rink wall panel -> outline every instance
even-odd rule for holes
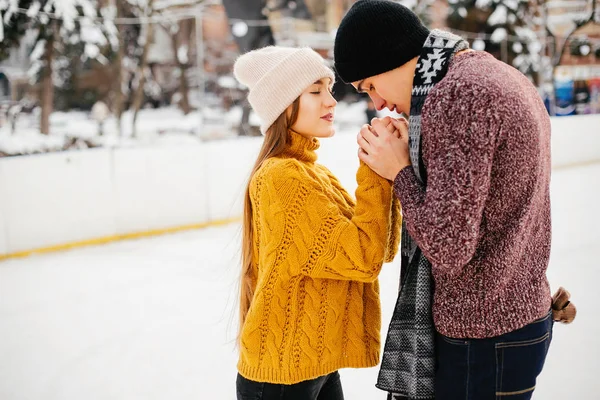
[[[2,159],[1,177],[3,198],[1,205],[3,209],[7,249],[9,253],[57,245],[102,236],[113,234],[115,230],[114,196],[111,173],[111,151],[104,149],[89,149],[91,150],[43,154]]]
[[[203,176],[207,154],[205,146],[167,148],[147,148],[117,149],[113,151],[112,170],[112,181],[114,197],[114,217],[116,225],[116,233],[122,235],[128,233],[159,229],[205,221],[209,220],[206,194],[208,189]]]
[[[577,116],[551,118],[552,128],[552,167],[558,168],[595,162],[600,162],[600,115],[583,115]]]
[[[5,158],[0,159],[0,256],[99,238],[118,238],[141,232],[166,230],[183,226],[198,226],[241,216],[243,195],[249,172],[255,160],[263,138],[242,138],[227,141],[216,141],[194,145],[148,148],[94,149]],[[579,116],[552,119],[552,146],[553,168],[562,168],[596,162],[600,162],[600,116]],[[356,136],[350,132],[323,141],[319,153],[320,161],[332,170],[346,188],[353,194],[356,187],[355,174],[358,165]]]
[[[206,198],[208,202],[208,209],[209,219],[214,220],[226,219],[241,215],[243,208],[243,197],[251,169],[255,162],[262,143],[262,138],[241,138],[230,141],[213,141],[205,144],[206,156],[203,172],[199,175],[204,183],[206,190]]]
[[[3,165],[4,164],[0,163],[0,254],[8,254],[7,235],[7,225],[5,216],[6,208],[3,204],[7,201],[8,195],[5,185],[1,184],[4,180],[3,171]]]

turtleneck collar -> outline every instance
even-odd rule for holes
[[[321,146],[317,138],[307,138],[293,131],[289,130],[289,135],[290,141],[287,148],[284,152],[284,156],[297,159],[304,162],[313,163],[317,160],[316,150]]]

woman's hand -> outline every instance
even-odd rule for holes
[[[405,118],[394,119],[390,117],[383,118],[374,118],[371,125],[364,125],[357,137],[357,141],[360,147],[359,152],[359,158],[381,176],[389,180],[394,180],[397,174],[405,167],[411,164],[408,149],[408,123]]]

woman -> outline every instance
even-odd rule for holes
[[[337,369],[371,367],[378,364],[380,349],[380,313],[378,275],[384,262],[393,260],[399,242],[400,206],[393,199],[391,184],[362,163],[357,172],[356,203],[327,168],[317,163],[318,138],[332,137],[335,101],[330,92],[335,76],[314,50],[270,46],[244,54],[235,63],[234,74],[239,81],[249,87],[248,101],[261,119],[261,130],[265,138],[247,188],[244,207],[240,318],[240,357],[238,365],[237,399],[344,399]]]

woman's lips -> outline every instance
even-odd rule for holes
[[[332,113],[328,113],[330,114],[327,114],[321,117],[321,119],[323,119],[329,122],[333,122],[334,118],[334,115]]]

